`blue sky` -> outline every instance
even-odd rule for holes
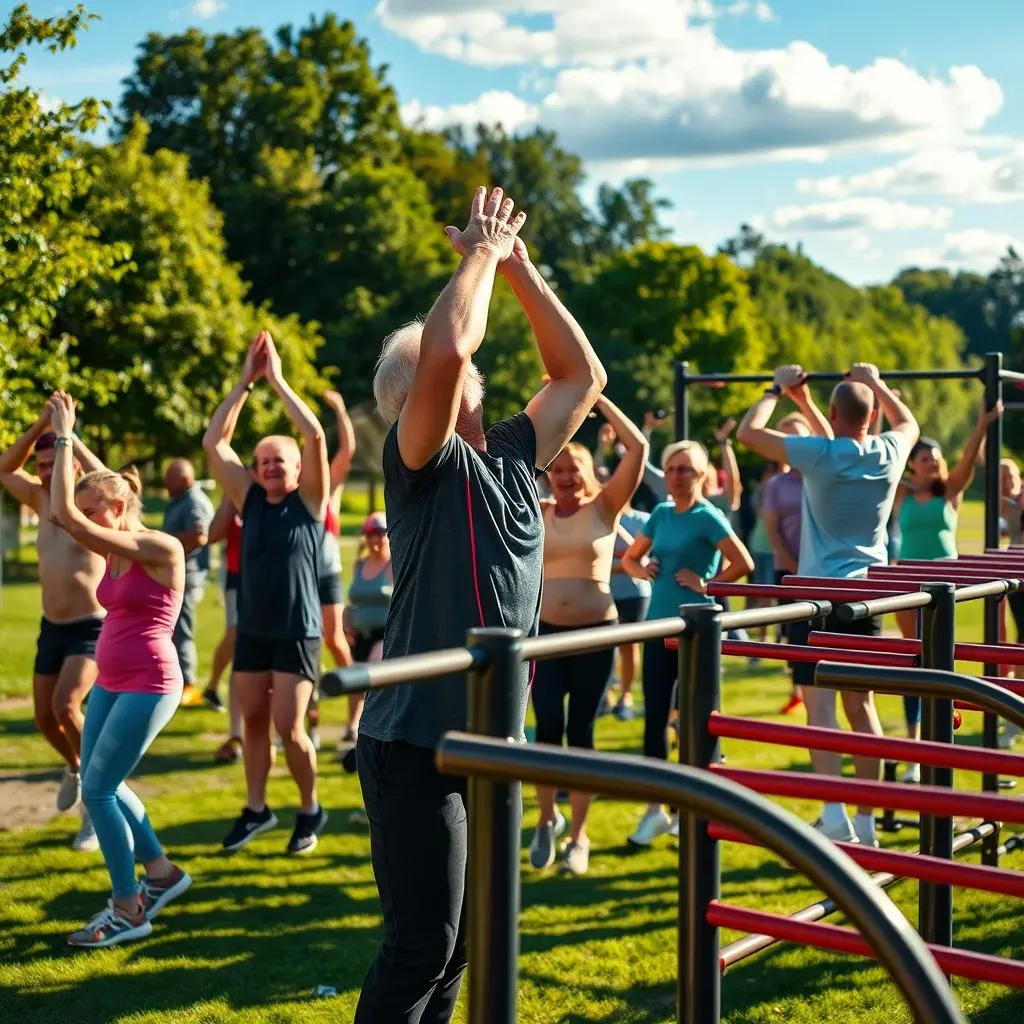
[[[354,0],[336,5],[284,5],[264,0],[94,0],[86,5],[100,16],[70,55],[33,54],[25,78],[48,96],[68,101],[93,94],[116,102],[120,81],[131,69],[137,42],[148,32],[173,33],[193,24],[215,33],[255,24],[270,32],[283,21],[301,22],[330,8],[353,21],[371,44],[375,62],[387,64],[407,119],[433,125],[500,120],[508,127],[550,126],[587,161],[589,197],[600,182],[645,174],[675,206],[666,216],[677,240],[713,248],[746,220],[776,239],[801,243],[814,258],[855,283],[883,280],[908,263],[988,270],[1009,242],[1024,246],[1024,69],[1019,50],[1020,0],[985,0],[983,18],[960,0],[866,0],[844,5],[797,0]],[[62,9],[48,0],[30,5],[44,16]]]

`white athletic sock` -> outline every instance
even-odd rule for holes
[[[824,825],[828,827],[837,826],[844,822],[849,823],[845,805],[842,803],[824,803],[821,815],[821,820]]]
[[[875,831],[875,821],[873,813],[864,814],[856,813],[854,821],[854,829],[861,843],[870,845],[874,843],[876,838]]]

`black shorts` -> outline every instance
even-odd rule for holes
[[[640,596],[615,601],[616,605],[619,623],[637,623],[645,621],[650,602],[650,596]]]
[[[103,622],[102,617],[92,617],[67,623],[53,623],[43,617],[40,624],[33,674],[45,676],[55,676],[59,674],[65,659],[74,656],[82,656],[93,659]]]
[[[1007,600],[1011,614],[1015,623],[1017,638],[1017,643],[1024,643],[1024,591],[1018,591],[1008,595]]]
[[[332,605],[343,605],[343,590],[340,576],[333,572],[319,577],[318,586],[319,600],[321,607]]]
[[[372,651],[376,644],[383,641],[385,633],[383,627],[366,633],[357,633],[355,642],[351,649],[353,661],[357,663],[365,663],[369,661]]]
[[[236,636],[233,670],[237,672],[263,672],[272,671],[296,675],[315,683],[320,679],[320,664],[321,638],[317,637],[294,640],[278,640],[256,637],[239,631]]]
[[[833,613],[826,618],[824,626],[814,626],[815,630],[865,637],[879,637],[882,633],[882,617],[875,617],[846,622],[840,621]],[[788,637],[790,644],[806,646],[813,623],[805,621],[788,623]],[[813,685],[816,663],[793,663],[793,681],[795,685]]]

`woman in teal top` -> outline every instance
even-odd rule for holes
[[[901,538],[900,560],[940,560],[957,558],[956,533],[962,496],[971,481],[988,426],[1002,413],[1000,404],[988,412],[982,412],[959,461],[952,471],[948,470],[938,442],[922,436],[911,450],[907,464],[907,474],[897,494],[897,512]],[[903,697],[908,737],[920,739],[921,698]],[[903,637],[917,637],[918,611],[895,613]],[[909,763],[903,781],[920,781],[920,765]]]
[[[708,582],[733,582],[749,574],[755,568],[752,557],[732,529],[723,513],[708,503],[701,494],[709,463],[707,452],[698,442],[680,441],[665,447],[661,461],[670,500],[656,506],[647,522],[621,560],[622,567],[634,578],[652,580],[652,593],[647,620],[677,616],[681,604],[712,603],[707,591]],[[661,639],[644,643],[642,683],[645,703],[644,756],[667,759],[667,727],[672,694],[676,678],[676,653],[667,649]],[[648,846],[656,837],[677,828],[677,822],[658,805],[650,805],[629,842],[636,846]]]

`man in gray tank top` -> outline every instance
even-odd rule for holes
[[[540,598],[543,537],[534,470],[547,465],[579,427],[606,383],[605,373],[583,332],[534,267],[518,234],[526,218],[500,190],[477,189],[467,228],[444,230],[462,261],[423,324],[408,324],[386,339],[373,384],[378,407],[391,427],[384,446],[385,499],[394,573],[394,591],[384,639],[385,658],[462,644],[471,626],[507,626],[534,633]],[[455,677],[438,683],[375,691],[367,695],[357,749],[358,770],[370,827],[372,860],[384,915],[384,938],[365,982],[355,1016],[355,1024],[448,1024],[466,966],[463,907],[467,838],[464,781],[438,774],[431,751],[442,732],[466,727],[465,679]],[[503,274],[530,320],[549,381],[520,414],[484,429],[482,378],[472,359],[483,340],[495,273]],[[519,689],[520,727],[525,713],[527,682],[525,671]]]

